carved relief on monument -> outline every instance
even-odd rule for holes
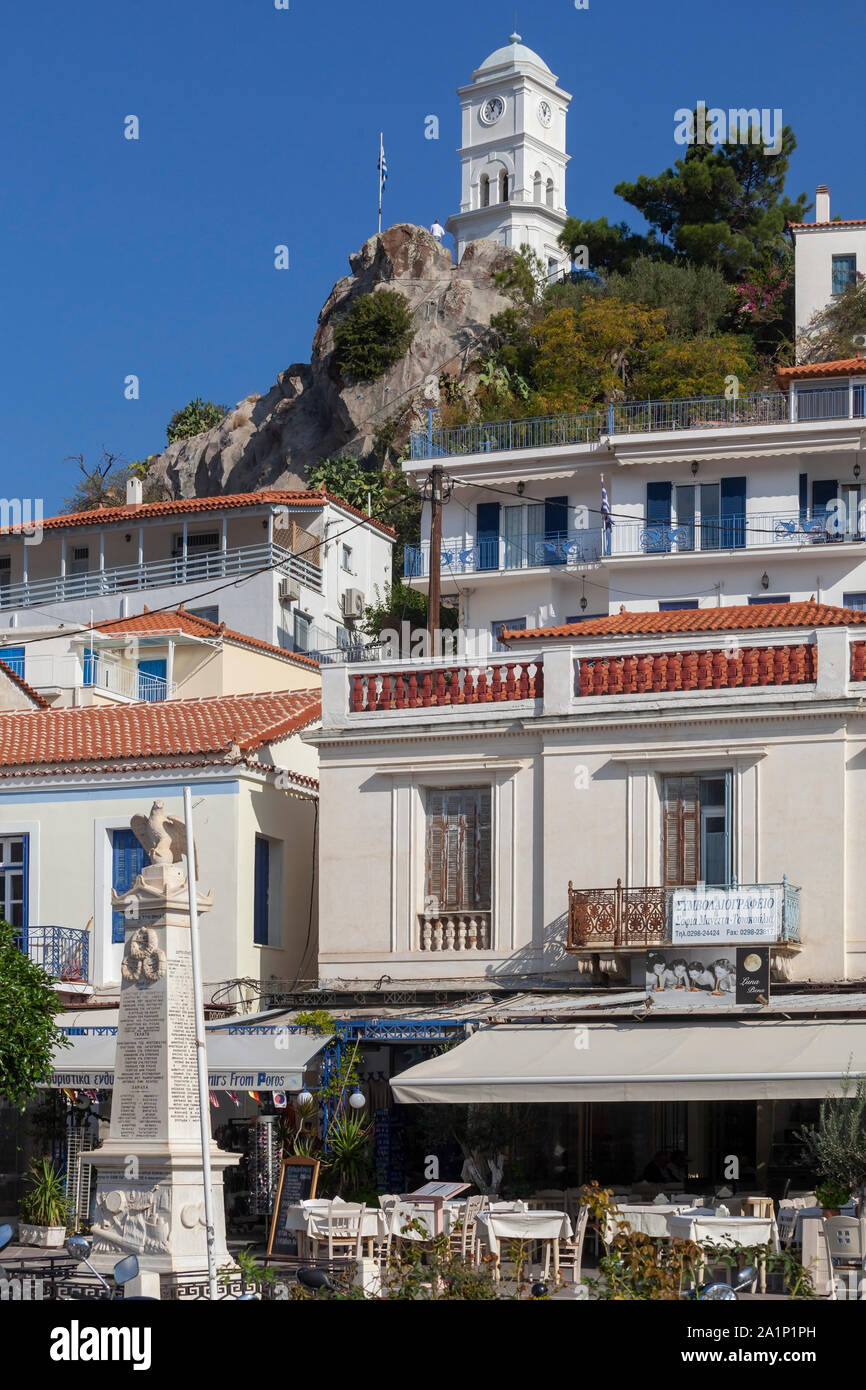
[[[98,1193],[96,1201],[97,1216],[92,1228],[95,1253],[111,1253],[119,1248],[134,1253],[164,1253],[168,1251],[171,1225],[171,1194],[168,1188],[157,1187],[148,1189],[114,1189]]]
[[[165,976],[166,964],[165,952],[159,948],[156,932],[146,927],[140,927],[129,937],[121,965],[121,972],[124,980],[144,988]]]

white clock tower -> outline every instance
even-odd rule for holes
[[[566,119],[571,96],[557,86],[557,79],[539,55],[522,44],[520,35],[514,33],[508,46],[496,50],[473,74],[471,83],[457,90],[462,104],[462,191],[460,212],[450,218],[446,226],[456,240],[458,262],[468,242],[488,237],[516,250],[525,242],[538,254],[550,277],[569,265],[569,259],[556,242],[567,218],[565,194],[566,154]]]

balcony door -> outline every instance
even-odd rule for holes
[[[493,503],[478,503],[476,509],[476,535],[478,550],[478,570],[499,570],[500,504],[494,501]]]
[[[731,772],[720,772],[702,776],[667,776],[663,778],[662,797],[663,842],[662,856],[665,887],[693,886],[700,882],[715,886],[725,886],[730,883],[732,874],[731,839]]]

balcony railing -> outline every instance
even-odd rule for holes
[[[138,564],[122,566],[0,585],[0,608],[26,607],[61,601],[178,585],[245,574],[270,568],[297,581],[315,592],[322,592],[322,571],[317,565],[278,546],[266,544],[192,554]]]
[[[446,576],[562,566],[581,568],[611,557],[663,554],[672,555],[760,548],[801,547],[810,545],[866,541],[866,515],[848,517],[843,507],[837,511],[808,513],[797,511],[747,513],[679,525],[662,522],[617,520],[609,532],[600,527],[571,530],[528,541],[495,536],[467,545],[464,539],[442,541],[441,574]],[[404,578],[429,577],[429,541],[404,549]]]
[[[612,404],[579,414],[492,421],[447,428],[436,427],[433,418],[426,432],[413,432],[411,439],[411,458],[421,460],[467,454],[560,447],[596,442],[602,435],[627,434],[734,426],[750,427],[807,421],[859,418],[864,416],[864,390],[842,386],[801,390],[790,397],[786,392],[763,392],[732,398],[717,396]]]
[[[745,921],[751,909],[749,905],[762,896],[778,904],[778,922],[775,943],[798,943],[800,938],[800,889],[785,880],[780,884],[740,885],[729,889],[705,888],[625,887],[619,879],[615,888],[577,889],[569,882],[567,951],[608,950],[613,949],[636,950],[672,944],[673,938],[673,894],[693,894],[696,900],[704,898],[708,892],[728,895],[732,919],[741,915]],[[720,946],[738,940],[735,935],[727,940],[723,935],[717,939]],[[683,950],[690,949],[689,943],[683,940]],[[759,939],[769,940],[762,932]]]
[[[543,663],[535,660],[518,661],[488,659],[477,662],[458,662],[440,667],[425,665],[377,672],[349,673],[349,712],[362,713],[435,707],[460,706],[540,699],[543,695]]]
[[[488,911],[466,911],[460,912],[423,913],[419,915],[417,950],[427,952],[487,950],[491,948],[492,912]]]
[[[140,671],[134,667],[87,656],[83,660],[75,654],[56,654],[27,651],[24,656],[9,658],[6,664],[39,692],[55,686],[64,689],[94,688],[97,692],[123,696],[135,701],[159,702],[177,696],[177,682],[169,684],[165,678]]]
[[[18,946],[33,962],[41,966],[55,981],[63,983],[87,983],[89,979],[89,931],[81,929],[53,926],[19,928],[16,936]]]

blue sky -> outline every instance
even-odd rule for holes
[[[132,460],[162,450],[169,416],[195,394],[231,404],[252,391],[264,391],[290,362],[308,359],[318,312],[334,282],[348,272],[347,256],[376,230],[378,131],[384,128],[389,170],[384,220],[429,223],[456,210],[459,196],[459,109],[454,89],[512,32],[514,5],[493,0],[367,0],[291,0],[287,12],[268,0],[41,0],[6,7],[0,99],[3,129],[2,300],[0,492],[43,496],[48,515],[75,481],[71,453],[97,462],[102,445]],[[830,184],[833,215],[866,216],[857,128],[862,86],[862,4],[854,0],[767,0],[684,6],[675,0],[591,0],[578,12],[572,0],[522,0],[517,27],[570,90],[568,206],[575,216],[637,219],[611,191],[618,180],[659,172],[683,152],[673,141],[674,111],[704,98],[709,105],[781,107],[799,140],[787,191]],[[291,269],[275,271],[273,247],[289,246]],[[440,140],[424,139],[425,116],[439,116]],[[140,140],[124,140],[124,117],[140,119]],[[140,377],[140,399],[123,398],[127,374]]]

